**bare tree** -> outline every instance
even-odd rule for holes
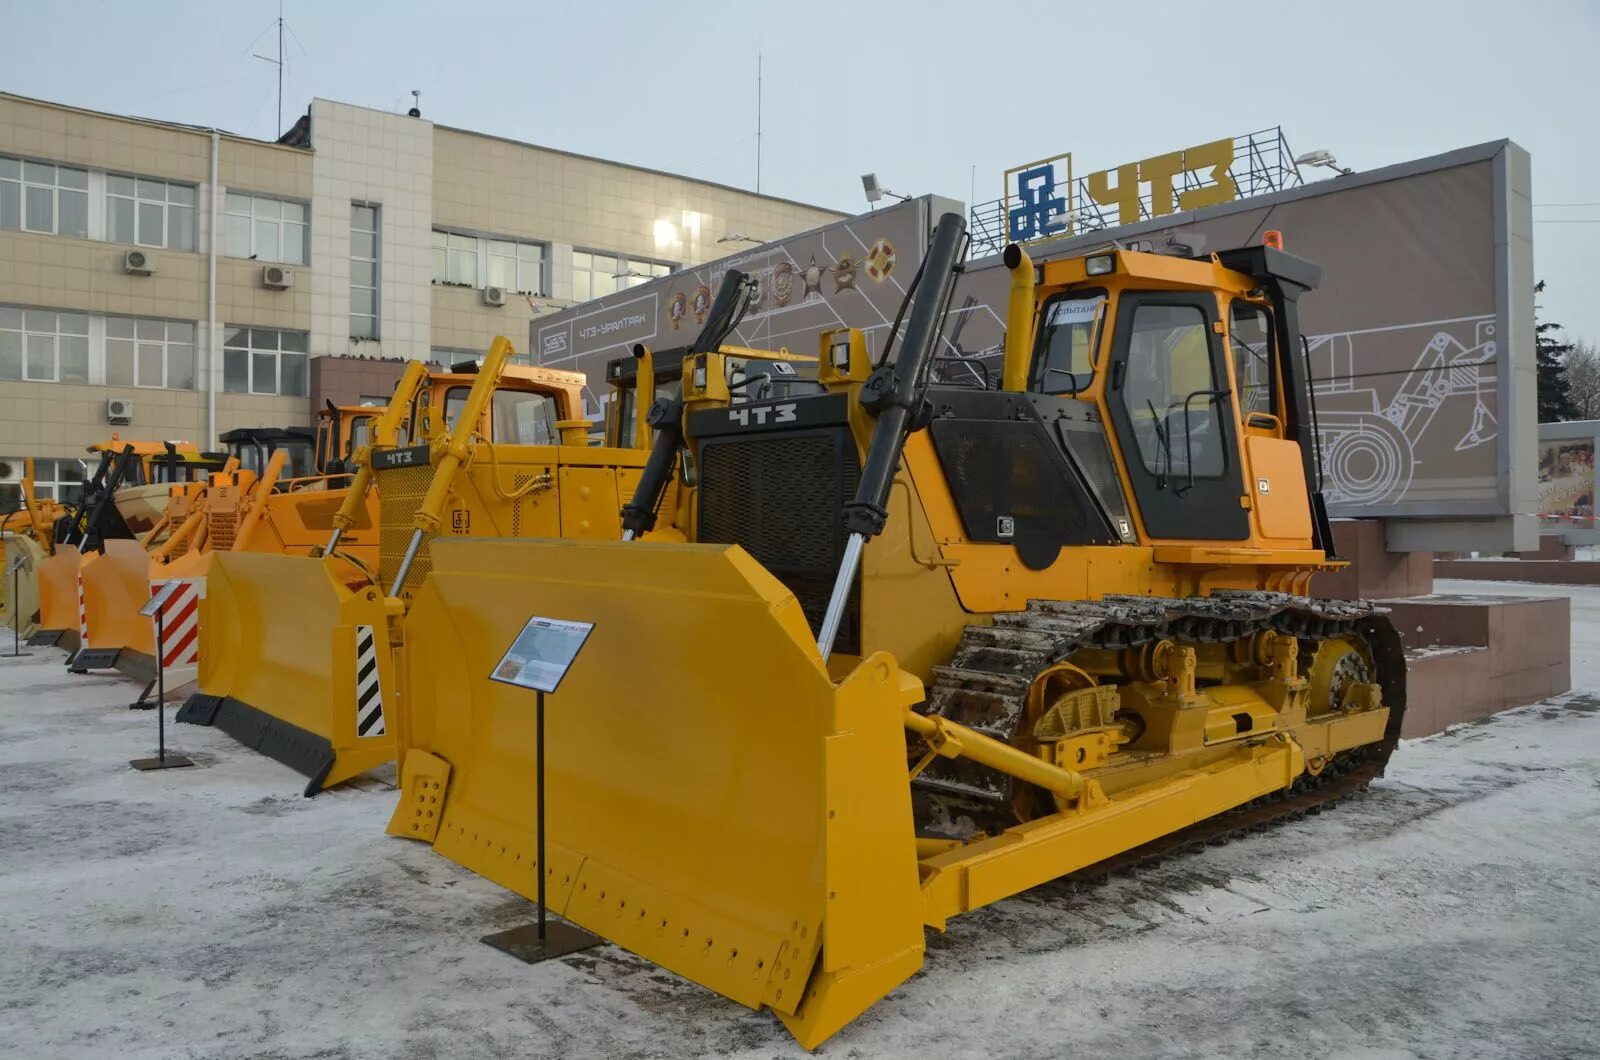
[[[1581,420],[1600,419],[1600,347],[1591,341],[1575,342],[1564,358],[1568,397],[1575,418]]]

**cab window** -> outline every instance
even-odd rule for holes
[[[1230,310],[1229,341],[1239,399],[1241,414],[1247,417],[1252,411],[1278,416],[1279,410],[1272,369],[1273,349],[1271,318],[1266,308],[1235,299]]]
[[[311,441],[295,441],[282,444],[287,451],[287,456],[279,478],[300,478],[315,475],[315,454]]]
[[[348,459],[358,448],[371,445],[371,434],[374,417],[366,416],[354,419],[350,426],[350,437],[344,449],[344,454]]]
[[[559,439],[556,428],[556,403],[550,395],[545,394],[501,389],[494,392],[491,415],[493,441],[497,444],[536,445],[555,445]]]
[[[1106,311],[1107,295],[1103,289],[1086,289],[1057,296],[1048,301],[1041,312],[1041,320],[1034,358],[1032,390],[1048,394],[1074,394],[1088,387],[1093,377],[1095,352]]]
[[[1138,455],[1146,470],[1156,476],[1209,478],[1223,475],[1226,463],[1216,397],[1220,387],[1214,376],[1205,313],[1195,305],[1139,304],[1132,318],[1123,395],[1126,411],[1134,427]]]

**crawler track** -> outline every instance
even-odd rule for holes
[[[1114,871],[1140,859],[1162,856],[1312,812],[1362,788],[1381,773],[1398,740],[1404,708],[1404,660],[1399,638],[1381,609],[1363,602],[1323,600],[1265,591],[1218,591],[1204,598],[1107,597],[1097,601],[1030,601],[1025,611],[997,615],[993,625],[967,627],[949,665],[935,668],[924,711],[954,720],[1010,744],[1026,719],[1025,698],[1036,673],[1085,649],[1123,649],[1166,639],[1184,643],[1225,643],[1268,630],[1313,643],[1343,635],[1361,637],[1371,650],[1390,717],[1383,741],[1339,756],[1318,777],[1304,776],[1288,790],[1250,803],[1087,869],[1089,875]],[[918,822],[940,830],[970,823],[971,830],[996,833],[1017,823],[1012,811],[1013,779],[968,759],[937,759],[913,783]]]

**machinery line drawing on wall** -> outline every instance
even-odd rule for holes
[[[1495,317],[1486,315],[1308,336],[1326,480],[1323,487],[1329,503],[1350,508],[1403,501],[1420,467],[1448,452],[1463,453],[1485,446],[1497,437],[1497,342]],[[1410,369],[1371,373],[1361,371],[1360,364],[1398,361],[1391,351],[1380,357],[1370,348],[1380,343],[1388,345],[1421,337],[1422,347]]]

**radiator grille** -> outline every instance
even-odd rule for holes
[[[385,587],[392,586],[412,534],[413,517],[421,505],[433,476],[433,467],[425,464],[379,471],[376,476],[380,505],[380,576]],[[407,593],[418,587],[431,569],[431,556],[426,539],[414,560],[402,590]]]
[[[237,510],[233,508],[221,509],[208,508],[207,520],[208,534],[207,547],[212,551],[226,551],[231,550],[235,540],[237,528]]]
[[[731,437],[704,442],[700,454],[699,539],[705,542],[738,544],[796,595],[814,632],[819,630],[844,548],[843,507],[854,494],[859,473],[855,447],[846,430],[841,429]],[[835,646],[840,652],[859,653],[859,584],[854,590]]]

